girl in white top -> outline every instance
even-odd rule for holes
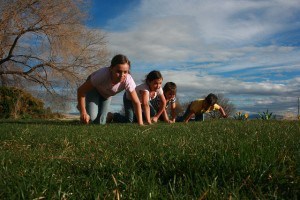
[[[140,101],[141,102],[144,115],[148,124],[151,124],[153,120],[153,122],[157,122],[164,109],[166,102],[163,92],[162,87],[161,89],[163,78],[160,72],[154,70],[149,73],[146,77],[145,83],[142,84],[136,87],[136,91]],[[153,99],[157,97],[155,96],[159,96],[161,100],[162,105],[161,109],[158,110],[157,113],[153,112],[154,110],[150,102]]]
[[[145,119],[148,124],[152,124],[152,121],[157,122],[164,109],[166,105],[166,101],[161,87],[163,79],[162,74],[158,71],[151,71],[146,77],[146,78],[145,82],[137,86],[135,90],[141,103],[143,112]],[[126,92],[126,96],[124,97],[124,101],[125,115],[132,113],[132,109],[129,102],[129,101],[133,99],[131,98],[128,92]],[[157,95],[160,96],[162,107],[156,113],[150,102],[150,100],[154,99]],[[128,116],[124,116],[127,117],[128,119]]]
[[[108,67],[102,68],[95,72],[90,75],[86,81],[77,89],[78,108],[80,112],[80,118],[83,123],[88,124],[91,120],[91,122],[101,124],[105,124],[108,111],[111,101],[111,97],[120,92],[125,90],[132,101],[134,106],[138,124],[143,125],[141,105],[135,89],[136,85],[133,79],[129,73],[130,67],[130,62],[126,56],[120,54],[115,56],[111,61],[111,65]]]

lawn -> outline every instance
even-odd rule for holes
[[[199,122],[167,124],[163,123],[142,127],[130,124],[88,125],[81,125],[77,121],[23,120],[18,121],[0,120],[0,199],[173,199],[299,199],[300,150],[300,121],[254,120],[249,121],[227,120],[220,120]]]

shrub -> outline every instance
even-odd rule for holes
[[[44,108],[44,102],[32,96],[32,95],[17,88],[11,87],[0,87],[0,118],[15,118],[13,119],[20,118],[48,118],[59,117],[59,115],[53,114],[49,108],[47,109]]]
[[[234,116],[234,119],[239,120],[247,120],[249,116],[248,113],[237,112]]]
[[[276,116],[272,114],[274,113],[268,111],[268,108],[267,111],[262,113],[258,113],[259,115],[259,117],[257,119],[265,120],[276,119]]]

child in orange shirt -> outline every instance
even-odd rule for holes
[[[207,113],[214,110],[219,110],[219,111],[224,118],[228,117],[224,110],[221,106],[217,104],[217,100],[218,100],[217,96],[214,94],[210,93],[205,99],[198,99],[194,101],[191,102],[187,108],[183,116],[177,118],[179,119],[175,121],[183,122],[182,121],[187,123],[192,117],[193,116],[195,116],[195,121],[204,121],[204,113]]]

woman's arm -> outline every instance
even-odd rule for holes
[[[80,119],[83,123],[88,124],[90,120],[90,116],[87,114],[85,105],[86,103],[85,101],[85,97],[86,93],[92,89],[93,89],[93,87],[90,80],[88,80],[82,84],[77,90],[77,96],[78,106],[80,113]]]
[[[160,94],[160,102],[161,100],[160,105],[160,107],[157,113],[152,119],[154,122],[157,122],[160,116],[165,110],[166,104],[166,100],[164,96],[164,94]]]
[[[151,121],[150,114],[149,99],[149,92],[145,91],[140,91],[141,93],[141,102],[144,112],[144,114],[146,118],[146,120],[148,124],[152,124]]]
[[[137,95],[136,91],[134,90],[130,93],[131,99],[132,101],[134,106],[135,114],[137,118],[138,123],[139,125],[143,125],[142,112],[141,104]]]

